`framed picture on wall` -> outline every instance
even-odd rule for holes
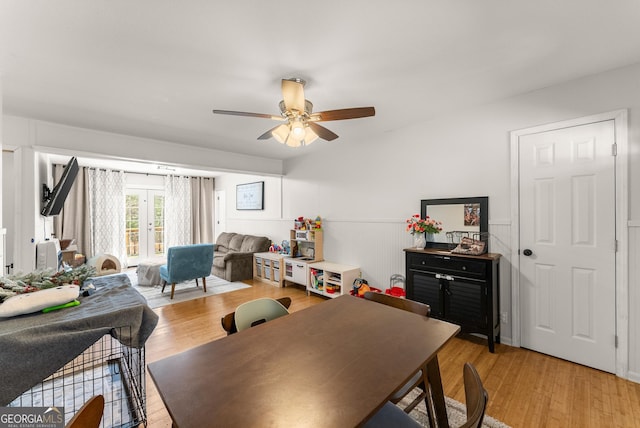
[[[262,181],[258,182],[243,184],[236,185],[236,210],[264,210],[264,182]]]

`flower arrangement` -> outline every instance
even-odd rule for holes
[[[417,213],[410,218],[406,220],[407,225],[406,227],[406,231],[412,234],[417,233],[423,233],[436,234],[442,231],[442,222],[434,220],[427,216],[423,219]]]

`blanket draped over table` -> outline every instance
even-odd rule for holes
[[[158,322],[158,316],[147,306],[146,301],[131,285],[127,276],[122,274],[103,279],[98,278],[93,281],[97,289],[92,295],[80,298],[81,305],[47,313],[37,313],[20,316],[0,321],[0,405],[5,406],[24,392],[49,376],[82,353],[86,349],[107,333],[127,347],[142,348]]]

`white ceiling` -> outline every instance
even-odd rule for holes
[[[321,2],[303,2],[255,0],[0,0],[0,66],[5,114],[26,116],[78,126],[235,152],[282,159],[386,132],[467,106],[477,105],[580,77],[640,62],[640,0],[563,0],[325,0]],[[274,140],[259,141],[255,138],[276,124],[266,119],[212,115],[212,108],[278,114],[281,78],[300,77],[308,81],[304,95],[314,103],[314,111],[375,105],[376,117],[322,124],[341,136],[331,144],[321,140],[306,148],[294,149],[280,145]]]

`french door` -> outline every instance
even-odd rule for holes
[[[137,265],[140,260],[157,257],[163,257],[165,252],[164,243],[164,192],[160,190],[136,189],[127,189],[126,196],[126,224],[125,239],[129,266]]]

